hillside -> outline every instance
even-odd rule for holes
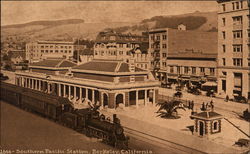
[[[217,13],[215,12],[194,12],[194,13],[172,16],[156,16],[149,19],[146,19],[142,20],[138,25],[119,27],[112,30],[114,30],[121,33],[125,32],[137,33],[141,33],[142,31],[146,31],[155,28],[170,28],[177,29],[178,24],[182,24],[186,25],[187,29],[187,30],[206,31],[216,31],[217,29]]]
[[[126,33],[129,32],[139,34],[143,31],[146,31],[153,28],[163,28],[167,27],[172,28],[177,28],[178,24],[182,23],[186,25],[188,30],[208,31],[212,31],[217,30],[217,12],[195,12],[193,13],[180,15],[170,16],[156,16],[149,19],[145,19],[137,23],[119,22],[121,23],[85,23],[84,20],[78,19],[57,20],[53,21],[35,21],[23,24],[1,26],[1,37],[2,41],[6,40],[9,36],[17,38],[16,40],[27,42],[33,40],[72,40],[77,37],[84,38],[95,39],[96,35],[101,31],[108,29],[113,29],[118,32],[122,32]]]

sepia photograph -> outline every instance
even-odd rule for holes
[[[69,0],[1,0],[1,9],[0,112],[0,154],[250,154],[250,4],[250,0]]]

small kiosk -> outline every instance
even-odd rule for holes
[[[213,111],[205,111],[203,112],[194,114],[190,116],[194,121],[195,122],[194,129],[194,135],[196,135],[200,137],[205,137],[210,138],[212,135],[220,133],[221,131],[222,120],[223,116]]]

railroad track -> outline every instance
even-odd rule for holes
[[[126,133],[135,137],[136,139],[148,142],[148,143],[157,145],[158,146],[165,148],[172,149],[172,152],[170,153],[184,154],[204,154],[205,152],[200,151],[196,149],[192,148],[176,143],[173,142],[169,140],[165,139],[149,134],[143,132],[127,127],[123,126],[125,133]]]

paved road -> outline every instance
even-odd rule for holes
[[[197,109],[199,113],[199,111],[202,103],[205,102],[205,104],[210,101],[213,100],[215,108],[214,107],[215,111],[220,113],[227,117],[236,117],[235,112],[238,113],[242,113],[245,109],[250,108],[249,104],[245,104],[229,101],[230,102],[226,102],[222,99],[218,98],[213,98],[201,95],[195,95],[185,92],[183,92],[183,96],[181,99],[189,100],[193,100],[195,104],[195,109]],[[171,89],[161,88],[160,89],[159,95],[160,93],[159,99],[165,99],[164,96],[170,96],[172,97],[175,91],[176,90]]]
[[[56,123],[33,114],[22,110],[6,103],[1,102],[1,149],[9,150],[13,150],[12,152],[18,149],[21,150],[45,150],[43,149],[56,150],[52,153],[59,151],[66,153],[70,153],[70,150],[77,150],[82,152],[82,153],[86,152],[93,153],[92,149],[103,150],[113,150],[117,151],[119,150],[104,144],[97,140],[89,138],[70,129],[62,126]],[[134,150],[147,152],[151,151],[156,154],[175,153],[179,153],[173,148],[157,143],[155,144],[151,141],[145,138],[141,137],[137,135],[128,134],[130,138],[129,146],[130,150]]]

